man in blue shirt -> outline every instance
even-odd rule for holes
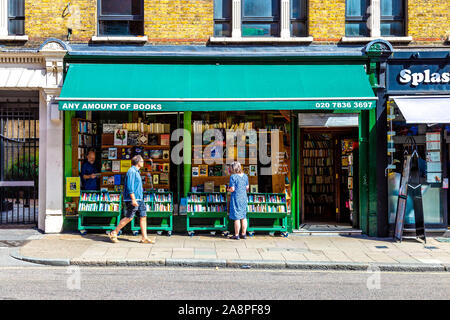
[[[139,170],[145,165],[142,156],[138,155],[133,157],[131,161],[132,165],[126,175],[124,190],[125,216],[119,223],[116,229],[109,234],[111,241],[115,243],[118,242],[117,236],[120,230],[125,227],[137,214],[140,218],[141,235],[142,235],[141,243],[155,243],[147,238],[147,228],[146,207],[144,201],[142,179]]]
[[[96,155],[94,150],[89,150],[87,155],[86,160],[82,165],[81,170],[81,178],[83,189],[84,190],[97,190],[99,189],[98,178],[98,171],[94,164],[95,163]]]

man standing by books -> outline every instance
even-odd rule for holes
[[[131,162],[132,166],[128,171],[126,175],[124,190],[125,216],[119,223],[116,229],[109,234],[111,241],[115,243],[118,242],[117,236],[120,230],[124,227],[137,215],[140,219],[141,234],[142,236],[141,243],[155,243],[147,238],[147,228],[146,207],[144,201],[142,178],[139,171],[144,165],[144,161],[141,155],[137,155],[132,158]]]
[[[94,164],[95,162],[96,157],[95,150],[91,149],[88,152],[86,159],[83,164],[81,168],[81,176],[82,186],[83,190],[98,190],[99,188],[98,177],[98,171]]]

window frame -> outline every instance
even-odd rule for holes
[[[25,34],[25,1],[23,1],[23,6],[24,6],[23,10],[24,14],[23,16],[11,16],[10,13],[10,1],[12,0],[7,0],[7,27],[8,35],[11,36],[24,36]],[[22,21],[23,23],[23,33],[19,34],[20,33],[11,33],[10,30],[10,21]]]
[[[309,30],[308,18],[309,16],[309,0],[290,0],[290,9],[291,11],[293,1],[303,1],[305,6],[305,13],[304,18],[292,18],[292,12],[290,11],[289,21],[290,27],[290,37],[294,37],[293,33],[292,32],[292,25],[295,23],[304,23],[305,27],[305,35],[301,35],[296,37],[307,37]]]
[[[231,15],[229,19],[227,18],[215,18],[215,12],[213,12],[213,21],[214,25],[213,29],[213,33],[215,33],[215,28],[216,24],[221,24],[221,25],[225,24],[229,24],[230,26],[230,36],[226,36],[228,37],[232,37],[231,36],[233,26],[232,23],[233,23],[232,14],[233,2],[234,1],[230,0],[230,11]],[[217,0],[213,0],[215,5],[215,1]]]
[[[97,35],[103,37],[103,36],[108,37],[112,36],[125,37],[130,37],[143,36],[145,32],[144,21],[145,21],[144,16],[144,0],[139,0],[141,3],[142,13],[139,15],[102,15],[102,0],[97,0]],[[135,21],[142,22],[142,34],[135,35],[131,34],[117,35],[112,35],[104,34],[100,33],[100,27],[101,21],[127,21],[125,22]]]
[[[381,15],[381,0],[380,3],[380,33],[381,37],[401,37],[406,36],[406,12],[407,8],[406,4],[407,4],[406,0],[401,0],[401,3],[403,7],[403,15],[401,16],[396,15],[392,16],[385,16]],[[390,35],[382,35],[381,32],[381,24],[386,23],[391,23],[393,22],[402,22],[403,31],[402,34]]]

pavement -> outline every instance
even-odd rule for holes
[[[394,241],[390,238],[373,238],[362,235],[310,236],[291,234],[287,238],[274,236],[256,235],[245,240],[232,240],[220,235],[200,234],[192,237],[174,234],[172,236],[149,234],[149,238],[155,240],[155,244],[139,244],[140,236],[123,235],[119,236],[119,243],[111,243],[107,235],[90,233],[84,236],[77,233],[65,233],[63,234],[46,234],[34,240],[30,239],[22,246],[12,252],[11,256],[19,260],[55,266],[77,265],[82,266],[166,266],[228,268],[303,269],[336,270],[367,270],[372,267],[378,267],[380,271],[450,271],[450,244],[446,238],[427,238],[426,244],[418,240],[405,240],[400,243]]]

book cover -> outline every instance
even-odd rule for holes
[[[109,157],[109,149],[102,149],[101,158],[104,159],[108,159]]]
[[[149,150],[149,157],[152,159],[162,159],[163,155],[163,154],[162,150]]]
[[[138,145],[138,140],[140,135],[139,132],[128,132],[127,143],[129,145],[135,146]]]
[[[148,137],[148,145],[159,145],[159,136],[156,134],[149,134]]]
[[[125,129],[119,129],[114,132],[114,145],[127,145],[127,141],[128,131]]]
[[[204,188],[205,192],[214,192],[214,181],[206,181],[204,185]]]
[[[120,185],[121,183],[121,175],[114,175],[114,185]]]
[[[110,172],[112,169],[112,165],[111,161],[105,160],[107,161],[102,161],[102,165],[101,170],[103,172]]]
[[[249,168],[249,172],[250,170],[249,175],[252,176],[257,176],[257,165],[250,165]]]
[[[170,144],[170,135],[168,134],[162,134],[161,137],[161,145],[165,146],[169,146]]]
[[[220,191],[221,193],[225,193],[226,191],[226,185],[220,185]]]
[[[208,165],[199,165],[199,176],[208,176]]]
[[[149,154],[148,150],[144,150],[143,153],[143,159],[147,160],[148,158],[149,160]]]
[[[120,124],[110,124],[104,123],[103,126],[103,132],[104,134],[109,133],[113,133],[117,130],[122,129],[122,125]]]
[[[168,160],[170,155],[170,151],[168,150],[163,150],[163,158],[164,160]]]
[[[159,178],[160,184],[168,184],[169,182],[169,175],[166,173],[161,173]]]
[[[199,175],[199,167],[192,167],[192,176],[194,177],[198,177]]]
[[[107,185],[108,183],[108,176],[103,176],[102,179],[102,185]]]
[[[114,181],[114,179],[115,181],[114,176],[109,176],[108,179],[108,183],[106,184],[110,185],[114,185],[115,184]]]
[[[153,183],[154,185],[158,185],[159,183],[159,176],[158,174],[154,174],[153,177]]]
[[[120,172],[127,172],[131,167],[131,160],[121,160],[120,163]]]
[[[258,193],[258,185],[250,185],[250,193]]]
[[[241,167],[243,168],[243,173],[247,175],[251,174],[250,173],[249,168],[249,166],[245,166]]]
[[[117,148],[109,148],[108,151],[108,158],[109,160],[113,160],[117,159]]]
[[[119,160],[115,160],[117,161],[112,161],[112,170],[110,171],[115,172],[120,172],[121,170],[121,161]]]
[[[164,163],[163,166],[163,170],[161,171],[165,172],[169,172],[170,164],[168,163]]]
[[[147,134],[141,133],[139,133],[138,141],[138,145],[147,145],[148,141],[148,137]]]

